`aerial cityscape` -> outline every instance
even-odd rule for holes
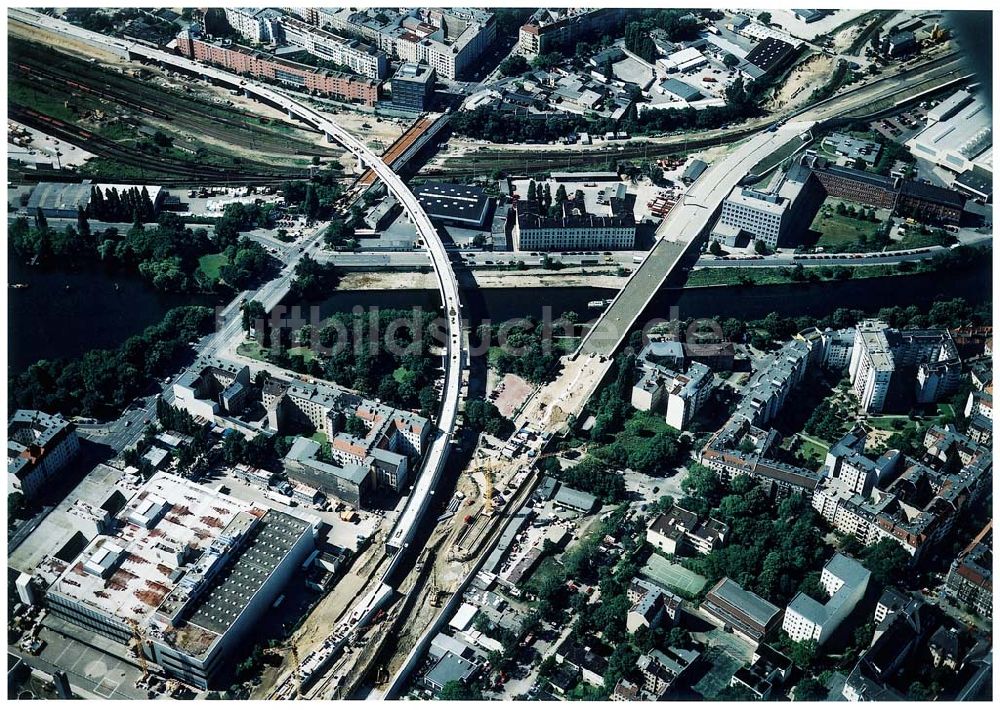
[[[938,9],[374,7],[307,4],[293,7],[15,7],[7,9],[8,700],[22,700],[897,701],[992,701],[992,195],[992,11]]]

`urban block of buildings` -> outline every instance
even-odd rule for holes
[[[668,425],[683,432],[710,396],[713,388],[713,374],[707,366],[693,360],[685,366],[686,359],[682,343],[675,341],[652,341],[644,347],[637,358],[638,379],[632,389],[631,402],[633,407],[642,411],[665,411],[665,420]]]
[[[989,487],[992,469],[992,451],[950,428],[934,426],[928,429],[923,442],[926,452],[919,462],[890,449],[875,461],[864,455],[864,439],[853,432],[831,449],[823,468],[821,484],[813,491],[812,505],[829,524],[842,533],[853,536],[863,545],[870,545],[887,538],[895,541],[912,556],[917,557],[947,538],[966,506],[980,500]]]
[[[815,641],[820,645],[826,643],[846,617],[850,614],[865,595],[870,577],[870,572],[855,560],[837,552],[821,571],[820,584],[829,598],[822,603],[802,592],[798,593],[786,608],[781,628],[796,642]]]
[[[450,80],[463,78],[478,66],[478,60],[492,45],[496,38],[496,21],[492,12],[482,8],[449,7],[441,9],[411,8],[397,10],[386,8],[353,9],[349,8],[326,8],[304,9],[306,21],[371,42],[379,49],[404,62],[417,62],[430,65],[440,77]]]
[[[172,384],[176,406],[203,420],[233,428],[247,435],[313,431],[325,435],[329,451],[324,460],[322,444],[299,436],[285,459],[286,474],[291,481],[313,488],[360,508],[368,507],[379,490],[398,493],[407,485],[411,466],[422,454],[430,435],[430,424],[424,417],[370,401],[325,383],[307,384],[271,377],[259,388],[250,384],[249,367],[223,361],[203,359],[198,361]],[[266,415],[262,422],[248,423],[238,418],[253,402],[260,403]],[[367,434],[358,436],[343,430],[348,417],[355,417],[362,421]]]
[[[852,388],[862,410],[875,413],[885,411],[893,394],[904,397],[903,401],[909,400],[901,390],[907,381],[914,383],[913,397],[917,403],[923,404],[937,402],[955,391],[961,379],[961,363],[955,343],[948,330],[897,330],[880,321],[868,319],[857,326],[849,371],[851,376]]]
[[[20,493],[29,501],[36,499],[80,452],[80,445],[75,425],[58,414],[49,414],[36,410],[16,410],[8,421],[8,493]]]

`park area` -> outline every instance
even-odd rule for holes
[[[641,571],[643,575],[655,582],[688,598],[696,596],[705,585],[707,580],[703,577],[685,568],[678,563],[672,562],[657,554],[653,553]]]

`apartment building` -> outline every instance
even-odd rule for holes
[[[679,431],[685,430],[695,415],[710,397],[713,389],[714,379],[711,370],[701,363],[691,362],[685,369],[682,343],[654,341],[644,347],[637,359],[638,379],[632,390],[632,406],[643,411],[664,411],[666,423]],[[667,359],[671,361],[672,367],[660,363]],[[679,357],[669,358],[665,355],[669,352]]]
[[[951,564],[945,585],[946,593],[954,599],[973,608],[977,614],[987,619],[992,619],[992,519],[976,536]]]
[[[377,80],[383,80],[388,76],[389,63],[387,54],[378,48],[355,39],[344,37],[286,16],[281,20],[285,42],[301,49],[321,59],[345,66],[360,75]]]
[[[247,7],[226,7],[224,11],[228,23],[240,36],[249,41],[260,44],[280,42],[283,38],[282,29],[282,16],[280,12],[270,9]]]
[[[16,410],[8,420],[8,493],[19,492],[29,501],[35,499],[78,454],[80,450],[79,440],[75,425],[58,414],[49,414],[36,410]]]
[[[781,627],[795,642],[815,641],[822,646],[865,595],[871,573],[857,561],[837,552],[821,571],[820,585],[829,597],[823,604],[800,591],[787,606]]]
[[[612,32],[625,18],[625,8],[582,9],[552,8],[538,10],[519,31],[518,47],[522,54],[532,57],[558,49],[571,46],[585,38]]]
[[[857,326],[849,371],[853,390],[863,410],[875,413],[885,411],[895,378],[902,384],[902,373],[915,373],[913,383],[915,400],[920,403],[929,403],[937,401],[957,390],[961,374],[961,364],[955,344],[948,330],[898,330],[889,328],[883,321],[867,320]]]
[[[379,81],[344,73],[324,70],[294,62],[225,41],[208,42],[185,30],[177,36],[177,49],[184,56],[221,67],[237,74],[263,79],[290,86],[302,91],[311,92],[348,102],[374,106],[379,99]]]
[[[670,555],[679,555],[691,552],[701,555],[708,554],[724,544],[729,531],[729,526],[713,518],[701,519],[694,513],[675,505],[652,521],[647,530],[647,541],[657,550]]]
[[[875,413],[883,411],[889,391],[890,383],[896,368],[892,350],[886,334],[887,325],[879,321],[864,321],[857,326],[849,370],[853,391],[859,402],[859,406],[865,411]]]

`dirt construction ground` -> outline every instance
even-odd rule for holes
[[[804,103],[814,89],[822,86],[835,67],[836,62],[835,58],[822,54],[814,54],[798,65],[791,73],[789,77],[768,107],[769,110],[787,109]]]

